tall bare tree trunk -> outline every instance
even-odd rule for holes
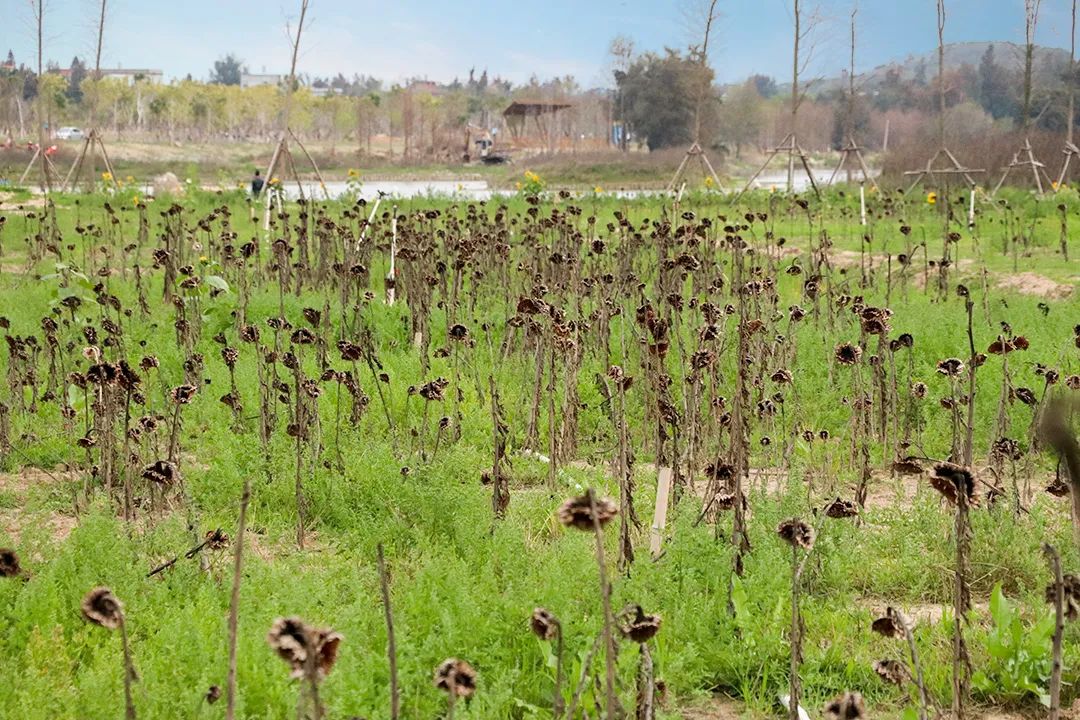
[[[45,0],[31,0],[31,6],[35,16],[37,36],[37,100],[38,150],[42,180],[42,188],[47,193],[51,191],[51,181],[48,170],[48,158],[46,154],[46,149],[47,136],[45,124],[49,114],[47,92],[44,92],[43,83],[44,74],[43,55],[43,26],[45,10]]]
[[[938,75],[937,82],[939,111],[938,116],[938,132],[939,148],[945,148],[945,103],[944,66],[944,31],[946,16],[945,0],[937,0],[938,58]]]

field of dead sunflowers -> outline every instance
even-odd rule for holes
[[[833,189],[822,197],[751,193],[734,203],[717,192],[629,199],[549,191],[478,201],[431,198],[373,203],[287,202],[269,220],[241,194],[193,191],[178,200],[102,194],[54,195],[44,203],[5,202],[0,216],[0,545],[0,716],[16,718],[619,718],[795,717],[892,718],[1067,716],[1080,681],[1080,456],[1075,418],[1080,391],[1080,319],[1076,262],[1080,201],[1070,190],[1042,198],[1010,189],[969,209],[969,195],[938,188],[936,196],[870,193],[863,225],[857,195]]]

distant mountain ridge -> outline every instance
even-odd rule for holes
[[[946,44],[945,49],[945,62],[946,72],[957,69],[966,65],[977,68],[989,47],[993,45],[995,63],[1011,71],[1022,72],[1024,58],[1024,46],[1010,41],[974,41]],[[871,91],[885,82],[890,71],[897,70],[901,81],[912,80],[922,73],[928,83],[937,76],[938,54],[935,49],[926,53],[909,55],[905,58],[879,65],[869,70],[856,70],[856,84],[862,92]],[[1061,48],[1036,46],[1034,54],[1034,73],[1036,82],[1060,82],[1062,75],[1069,65],[1069,51]],[[811,81],[810,94],[815,96],[845,89],[847,85],[846,72],[838,76],[819,79],[807,77]],[[780,93],[790,92],[790,82],[784,83],[779,77],[777,88]]]

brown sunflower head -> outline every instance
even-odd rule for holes
[[[204,538],[207,546],[210,550],[219,551],[228,547],[230,537],[219,528],[207,532]]]
[[[123,606],[107,587],[99,587],[90,591],[84,598],[81,605],[82,614],[87,621],[109,629],[116,629],[123,623]]]
[[[1065,574],[1062,578],[1063,601],[1064,615],[1070,621],[1075,621],[1080,615],[1080,578],[1071,574]],[[1050,583],[1046,588],[1046,601],[1051,604],[1056,603],[1056,588],[1055,583]]]
[[[866,717],[864,703],[862,695],[856,692],[846,692],[827,703],[823,709],[823,715],[828,720],[861,720]]]
[[[590,531],[594,529],[594,522],[593,505],[595,505],[595,521],[601,526],[606,525],[618,512],[618,508],[612,500],[604,498],[592,498],[590,493],[570,499],[562,504],[558,511],[558,518],[561,524],[568,527],[572,527],[585,531]]]
[[[892,463],[892,471],[899,475],[920,475],[923,471],[922,467],[915,458],[909,456],[897,460]]]
[[[862,354],[862,347],[850,343],[843,343],[836,346],[834,354],[837,362],[842,365],[846,365],[850,366],[858,363]]]
[[[211,685],[205,694],[205,699],[207,703],[212,705],[220,699],[222,692],[220,686],[216,685]]]
[[[170,394],[173,402],[179,405],[189,404],[197,393],[197,389],[194,385],[185,384],[176,387],[172,389]]]
[[[890,659],[884,659],[876,661],[873,665],[873,668],[880,678],[887,683],[899,686],[903,684],[908,677],[908,669],[904,664],[898,661]]]
[[[964,369],[964,364],[959,358],[947,358],[938,362],[937,369],[938,373],[947,377],[957,377],[963,373]]]
[[[337,655],[342,636],[328,628],[317,628],[307,625],[300,617],[288,617],[275,620],[267,636],[267,642],[291,668],[291,677],[298,678],[306,676],[309,659],[313,663],[312,668],[318,678],[325,677],[331,670],[337,659]]]
[[[781,522],[777,528],[777,533],[779,537],[793,547],[798,548],[800,547],[808,550],[813,547],[816,537],[816,533],[813,527],[802,520],[797,518],[793,518]]]
[[[825,513],[827,517],[837,519],[850,518],[858,515],[858,506],[853,502],[849,500],[845,500],[837,498],[826,506]]]
[[[468,662],[455,658],[449,658],[441,663],[435,671],[434,680],[436,687],[450,694],[466,698],[472,696],[476,690],[477,672]]]
[[[970,469],[948,462],[942,462],[935,465],[930,476],[930,483],[944,498],[955,506],[962,497],[967,505],[979,504],[975,492],[975,478]]]
[[[662,621],[660,615],[646,614],[639,605],[635,605],[624,610],[622,614],[623,620],[620,629],[623,636],[637,643],[642,644],[647,642],[655,636],[659,629]]]
[[[21,568],[18,556],[14,550],[9,548],[0,548],[0,577],[14,577],[20,575]]]
[[[557,618],[549,611],[543,608],[535,608],[530,619],[530,627],[533,633],[540,639],[549,641],[554,639],[560,631],[561,626]]]
[[[172,485],[176,481],[178,474],[175,465],[166,460],[158,460],[144,468],[141,474],[142,478],[161,485],[168,486]]]
[[[876,619],[872,622],[871,629],[876,633],[888,638],[901,638],[905,637],[905,626],[903,618],[898,611],[891,607],[888,607],[884,616]]]

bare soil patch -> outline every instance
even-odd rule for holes
[[[1045,276],[1032,272],[1024,272],[996,276],[995,283],[998,288],[1020,294],[1058,300],[1069,298],[1073,293],[1074,287],[1070,285],[1059,283]]]

